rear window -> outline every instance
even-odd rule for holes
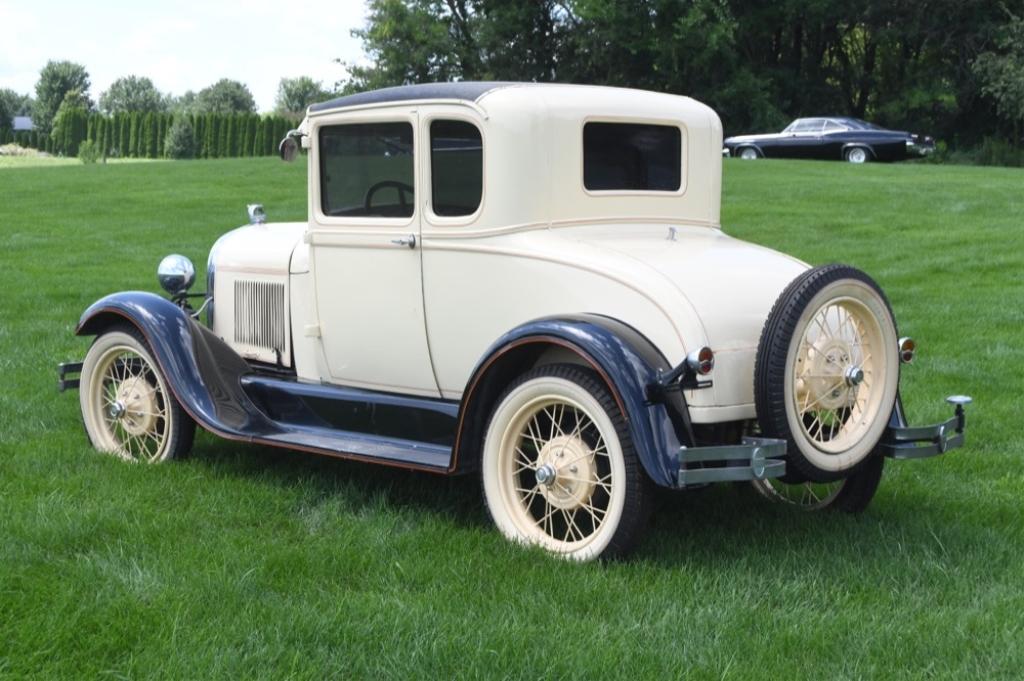
[[[464,121],[452,120],[435,120],[430,125],[431,148],[432,209],[436,215],[449,217],[472,215],[481,203],[483,181],[482,135],[475,125]]]
[[[319,140],[322,212],[327,216],[350,217],[411,217],[414,209],[414,166],[412,125],[406,122],[351,124],[321,128]]]
[[[682,136],[680,128],[673,126],[646,124],[590,122],[583,126],[583,160],[584,186],[589,190],[679,191],[681,185]]]

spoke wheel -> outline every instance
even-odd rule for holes
[[[826,483],[810,482],[786,482],[780,479],[768,479],[752,481],[753,487],[768,500],[781,503],[807,511],[838,510],[851,513],[858,513],[865,509],[875,494],[879,485],[884,465],[884,457],[874,454],[863,466],[846,478]]]
[[[639,467],[621,415],[606,388],[588,371],[569,365],[554,365],[531,372],[511,386],[496,406],[486,435],[482,465],[484,490],[489,510],[500,530],[512,540],[538,545],[554,553],[580,560],[619,554],[631,547],[644,515],[646,478]]]
[[[862,272],[843,265],[832,265],[809,270],[787,287],[774,306],[761,336],[755,370],[755,400],[761,431],[767,436],[787,439],[789,461],[802,479],[820,483],[842,479],[868,458],[883,435],[895,403],[899,379],[898,340],[895,324],[887,301],[875,282]]]
[[[83,363],[80,397],[84,424],[91,441],[96,448],[133,462],[154,463],[183,455],[190,448],[194,432],[194,424],[170,393],[166,380],[153,358],[143,338],[133,329],[120,329],[104,333],[95,340]]]

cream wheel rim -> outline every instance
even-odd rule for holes
[[[166,454],[172,423],[172,416],[167,403],[167,391],[162,378],[152,367],[149,360],[128,345],[116,345],[106,350],[97,361],[87,388],[90,392],[90,418],[94,426],[91,430],[99,441],[97,447],[130,461],[155,462],[163,459]]]
[[[810,482],[796,483],[785,483],[777,479],[770,479],[755,481],[754,487],[766,498],[795,506],[801,509],[811,511],[826,508],[836,499],[846,483],[846,479],[825,483]]]
[[[891,409],[898,383],[895,328],[882,322],[890,318],[883,301],[872,290],[854,283],[844,283],[814,299],[798,322],[788,362],[786,394],[791,429],[803,453],[821,467],[836,471],[850,468],[868,455],[887,425],[888,413],[883,413],[886,403]]]
[[[793,406],[799,418],[804,437],[825,453],[840,453],[859,440],[877,413],[882,395],[876,387],[882,338],[881,326],[862,303],[849,297],[830,301],[818,309],[804,329],[793,371]]]
[[[615,509],[621,507],[617,467],[613,462],[610,444],[617,448],[584,406],[575,400],[559,395],[539,395],[519,406],[503,431],[497,454],[498,480],[502,499],[510,520],[519,536],[557,552],[574,553],[586,548],[608,529]]]

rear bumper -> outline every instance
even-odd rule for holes
[[[745,436],[740,444],[730,445],[695,447],[681,447],[678,455],[680,466],[677,479],[677,487],[732,481],[748,481],[779,477],[785,474],[786,441],[778,439]],[[720,466],[707,467],[706,464],[724,464]]]
[[[675,487],[680,488],[732,481],[749,481],[780,477],[786,474],[786,442],[780,439],[753,437],[744,437],[740,444],[680,448],[677,455],[679,467]],[[955,405],[954,415],[944,422],[923,426],[908,426],[901,400],[897,400],[888,428],[878,446],[878,453],[895,460],[918,459],[934,457],[961,447],[965,441],[966,418],[964,408],[971,398],[951,397],[946,400]]]
[[[943,422],[925,426],[908,426],[901,401],[897,402],[889,427],[880,446],[885,456],[895,459],[916,459],[934,457],[963,446],[965,439],[966,417],[963,406],[971,402],[970,398],[959,396],[946,398],[954,407],[954,416]]]

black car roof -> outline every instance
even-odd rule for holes
[[[460,82],[430,83],[398,86],[344,96],[310,106],[308,111],[313,112],[361,105],[425,99],[453,99],[475,101],[491,90],[517,84],[503,81],[464,81]]]

